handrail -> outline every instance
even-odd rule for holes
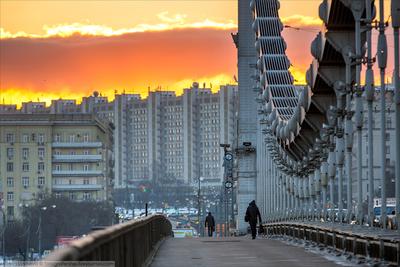
[[[92,232],[86,236],[76,240],[67,246],[56,250],[43,260],[46,266],[52,266],[61,261],[111,261],[115,262],[115,266],[143,266],[153,251],[157,244],[172,233],[172,228],[171,224],[165,216],[161,215],[152,215],[146,217],[111,226],[104,229]]]
[[[268,223],[264,224],[265,234],[269,236],[287,236],[293,238],[302,239],[314,242],[318,245],[324,247],[330,247],[337,250],[352,254],[355,256],[361,256],[378,260],[384,260],[385,262],[399,266],[400,262],[400,236],[397,231],[381,229],[374,229],[357,225],[335,223],[302,222],[284,221],[280,222]]]

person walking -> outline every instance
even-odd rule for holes
[[[215,230],[215,222],[214,218],[211,213],[212,212],[208,212],[208,214],[205,220],[205,227],[207,227],[208,231],[208,236],[211,237],[212,237],[213,233]]]
[[[253,239],[257,238],[256,237],[257,231],[256,232],[257,219],[259,219],[259,221],[260,225],[262,221],[260,213],[258,208],[255,202],[255,200],[254,200],[250,202],[248,207],[246,211],[245,220],[247,222],[249,222],[251,230],[252,238]]]

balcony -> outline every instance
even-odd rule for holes
[[[103,186],[98,184],[56,184],[52,185],[52,190],[55,191],[85,191],[98,190],[102,190],[103,188]]]
[[[102,143],[100,142],[53,142],[52,145],[53,148],[100,148],[102,147]]]
[[[82,170],[53,170],[52,173],[52,175],[57,176],[68,176],[66,177],[75,176],[97,176],[102,175],[102,171],[100,170],[86,170],[88,171]]]
[[[97,162],[102,160],[102,155],[53,155],[53,162]]]

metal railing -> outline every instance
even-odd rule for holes
[[[116,267],[131,266],[144,266],[149,260],[156,249],[160,241],[171,235],[172,231],[171,224],[165,216],[161,215],[153,215],[147,217],[108,227],[102,230],[95,231],[82,238],[76,240],[66,247],[56,250],[43,260],[46,266],[54,266],[57,262],[74,261],[93,261],[114,262]]]
[[[312,221],[300,222],[287,221],[285,222],[277,222],[264,224],[265,234],[268,236],[285,236],[299,240],[303,240],[307,242],[312,242],[320,248],[330,248],[335,251],[339,251],[349,255],[366,259],[380,261],[384,262],[391,266],[399,266],[400,262],[400,236],[394,231],[383,229],[373,229],[358,225],[332,223],[310,222]]]

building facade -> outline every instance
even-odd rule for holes
[[[192,87],[184,89],[183,94],[178,96],[172,91],[161,91],[149,92],[149,96],[145,99],[136,94],[117,94],[112,102],[95,91],[91,96],[82,98],[80,105],[74,100],[63,99],[53,100],[50,107],[46,107],[43,102],[34,102],[24,103],[19,111],[13,106],[5,106],[0,110],[0,114],[20,114],[22,120],[36,119],[41,115],[51,121],[47,122],[37,121],[38,125],[42,124],[51,129],[52,142],[51,151],[52,155],[51,168],[52,187],[48,189],[53,193],[66,195],[74,199],[103,198],[98,194],[85,194],[75,191],[70,193],[67,189],[72,188],[74,183],[88,187],[93,184],[100,187],[98,174],[101,168],[110,168],[106,165],[98,164],[101,160],[98,151],[103,142],[93,141],[91,133],[88,137],[82,125],[76,128],[78,119],[83,116],[94,116],[99,125],[96,129],[101,129],[100,125],[111,129],[113,133],[112,145],[113,149],[112,159],[115,163],[113,185],[115,189],[137,188],[142,183],[176,185],[174,186],[191,185],[201,177],[207,183],[220,183],[223,177],[222,158],[223,152],[218,144],[233,144],[236,132],[237,94],[237,86],[231,85],[221,86],[219,92],[213,93],[210,88],[200,88],[198,83],[193,83]],[[54,125],[50,127],[52,116],[71,119],[71,126],[61,123],[59,128]],[[81,140],[90,140],[91,146],[81,146],[87,142]],[[70,145],[75,139],[77,143],[76,148]],[[93,171],[93,176],[89,176],[88,170]],[[82,175],[81,170],[85,170],[85,175]],[[73,173],[75,178],[68,178]],[[83,158],[89,159],[86,163]]]
[[[386,123],[385,121],[386,133],[385,139],[386,147],[386,179],[388,183],[386,186],[387,193],[387,197],[390,198],[394,197],[395,167],[395,111],[394,92],[392,87],[389,83],[388,87],[389,89],[386,94]],[[381,94],[377,90],[373,104],[373,154],[372,161],[373,159],[374,197],[380,197],[380,191],[382,178],[381,167],[381,152],[382,146],[381,129],[382,125],[380,100]],[[362,192],[369,192],[369,186],[368,179],[369,175],[368,170],[368,162],[369,158],[368,151],[368,124],[367,105],[367,101],[364,101],[364,121],[362,131],[362,149],[363,153],[362,166]],[[357,158],[353,156],[352,182],[353,180],[353,199],[357,199],[358,186],[356,178],[357,176]],[[354,140],[357,140],[358,131],[355,131]],[[354,148],[357,152],[357,142],[354,142]],[[366,203],[366,195],[365,193],[363,201]],[[347,180],[347,174],[345,178]]]
[[[11,114],[0,118],[0,170],[2,199],[6,211],[8,220],[12,220],[20,214],[20,206],[40,200],[49,195],[64,196],[76,201],[89,200],[97,201],[104,200],[109,200],[113,177],[112,146],[113,148],[112,133],[109,125],[97,119],[93,114]]]
[[[128,113],[130,118],[128,131],[131,141],[128,154],[130,158],[128,173],[130,174],[132,184],[149,181],[149,182],[167,184],[173,183],[180,184],[190,184],[202,176],[205,180],[221,182],[223,171],[221,163],[222,154],[219,144],[224,143],[233,143],[235,131],[235,119],[237,91],[237,87],[229,85],[221,87],[218,93],[212,93],[209,88],[200,88],[197,82],[190,88],[184,89],[183,95],[177,96],[171,91],[151,92],[148,98],[143,100],[137,99],[132,101]]]

